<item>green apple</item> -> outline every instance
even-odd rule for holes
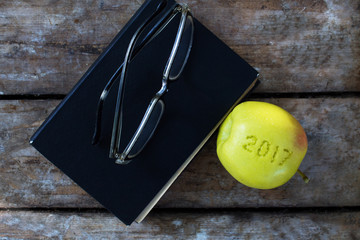
[[[217,154],[222,164],[231,175],[240,182],[250,187],[261,189],[271,189],[282,185],[288,181],[297,171],[303,176],[304,180],[309,180],[298,169],[307,151],[308,143],[306,135],[304,130],[300,124],[293,116],[283,109],[273,104],[263,102],[249,101],[238,104],[225,120],[220,127],[217,142]]]

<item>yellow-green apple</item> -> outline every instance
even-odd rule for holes
[[[238,104],[225,120],[220,127],[217,142],[217,154],[222,164],[231,175],[240,182],[250,187],[262,189],[271,189],[282,185],[288,181],[297,171],[307,151],[308,145],[307,137],[304,130],[298,121],[289,113],[283,109],[273,104],[263,102],[251,101]],[[309,179],[299,171],[299,172],[305,180]]]

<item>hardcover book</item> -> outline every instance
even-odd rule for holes
[[[124,223],[130,225],[133,221],[141,222],[214,132],[234,106],[256,85],[258,73],[254,69],[193,17],[194,27],[192,45],[185,67],[177,80],[169,82],[168,90],[161,98],[165,106],[162,117],[152,137],[144,148],[128,165],[118,165],[109,155],[119,82],[115,81],[114,85],[109,92],[102,110],[101,135],[98,144],[92,145],[98,100],[106,84],[122,64],[131,38],[139,27],[157,9],[159,0],[147,0],[140,8],[58,106],[43,123],[30,140],[31,144],[44,156]],[[150,100],[161,87],[161,78],[178,28],[177,24],[170,24],[140,50],[128,65],[127,78],[124,84],[125,90],[123,120],[123,135],[126,139],[138,127],[133,119],[143,115]],[[177,2],[171,0],[167,0],[158,18],[172,10]]]

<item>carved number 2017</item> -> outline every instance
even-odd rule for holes
[[[275,162],[276,157],[278,156],[280,147],[277,144],[273,149],[273,153],[271,148],[272,144],[269,141],[265,140],[261,141],[260,145],[256,148],[256,146],[254,146],[258,143],[258,139],[255,135],[251,135],[246,137],[247,143],[243,145],[243,147],[246,151],[250,152],[254,152],[256,154],[260,157],[264,157],[268,155],[270,151],[272,153],[270,162],[272,163]],[[281,161],[277,164],[280,166],[284,164],[292,155],[294,153],[290,150],[282,147],[282,151],[285,153],[285,157],[281,159]]]

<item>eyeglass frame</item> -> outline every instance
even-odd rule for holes
[[[161,11],[165,7],[166,1],[162,1],[158,6],[155,11],[137,30],[131,38],[123,63],[112,76],[102,92],[99,100],[94,134],[92,144],[96,144],[99,140],[100,136],[101,118],[103,103],[116,79],[119,77],[118,74],[121,68],[121,74],[116,106],[111,141],[109,157],[112,158],[116,158],[115,163],[120,164],[127,164],[133,160],[129,158],[129,154],[143,130],[154,108],[157,103],[164,104],[160,99],[167,91],[168,81],[173,80],[178,78],[187,62],[192,45],[194,28],[193,18],[189,8],[186,4],[176,4],[168,16],[156,23],[154,27],[149,31],[144,39],[136,49],[134,49],[137,41],[142,33],[149,24]],[[132,59],[139,51],[162,31],[179,13],[181,13],[181,17],[173,46],[169,57],[164,69],[162,80],[162,85],[160,89],[151,100],[143,117],[136,131],[130,141],[121,154],[119,151],[122,125],[122,107],[124,92],[124,82],[126,77],[126,73],[129,63]],[[186,21],[189,16],[192,25],[189,46],[181,68],[178,75],[172,79],[170,79],[170,71],[178,50],[179,48],[180,41],[184,31]],[[140,153],[151,137],[151,135],[139,152]],[[154,132],[158,124],[156,124],[153,130]],[[137,155],[130,157],[132,158]]]

